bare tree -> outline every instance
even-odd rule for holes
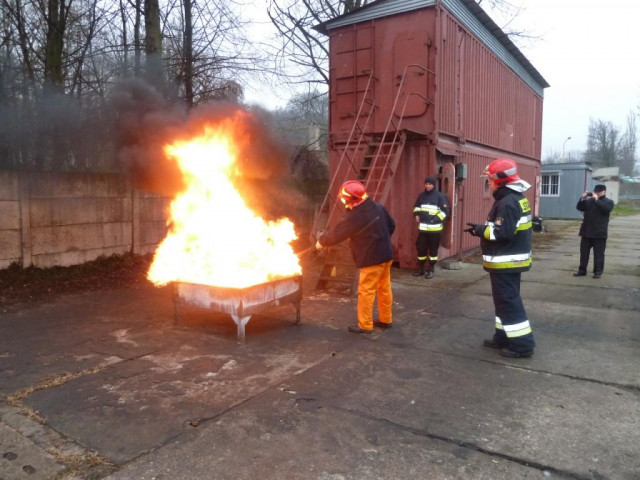
[[[53,93],[64,93],[63,57],[64,51],[65,34],[68,24],[67,22],[71,4],[73,0],[48,0],[45,17],[46,25],[46,37],[44,67],[44,80],[45,90],[49,89]]]
[[[297,94],[291,97],[286,105],[285,109],[298,124],[311,125],[317,125],[326,126],[328,123],[328,110],[325,94],[316,89],[311,89],[309,92]]]
[[[517,5],[509,0],[476,0],[476,3],[480,6],[487,12],[506,35],[516,44],[525,39],[538,39],[540,37],[525,29],[513,26],[525,7]]]
[[[162,40],[160,20],[160,9],[158,0],[144,0],[145,35],[145,51],[147,55],[159,55],[162,49]]]
[[[317,25],[367,5],[372,0],[271,0],[267,13],[272,23],[279,33],[277,43],[270,46],[280,65],[291,63],[298,67],[294,73],[289,68],[286,75],[293,83],[306,83],[318,85],[329,85],[328,68],[328,47],[326,37],[312,28]],[[499,14],[503,20],[503,28],[510,37],[535,38],[522,29],[510,28],[512,22],[522,10],[507,0],[477,0],[478,4]]]
[[[596,120],[590,119],[587,142],[587,150],[585,154],[585,159],[594,165],[604,167],[612,167],[617,165],[621,155],[621,139],[619,130],[611,121]]]
[[[211,100],[221,100],[231,102],[239,102],[243,97],[242,82],[267,70],[265,55],[250,42],[246,31],[249,26],[236,12],[239,6],[229,2],[204,2],[200,3],[183,0],[183,9],[167,18],[164,35],[166,42],[164,56],[169,74],[178,84],[181,96],[188,105],[195,105]]]
[[[193,32],[192,9],[192,0],[183,0],[184,14],[184,78],[185,100],[188,108],[192,108],[194,99],[193,92]]]
[[[369,0],[272,0],[267,12],[269,17],[279,34],[278,38],[282,42],[273,46],[276,57],[282,63],[289,61],[298,67],[298,71],[292,75],[294,82],[305,82],[328,85],[329,81],[328,72],[328,47],[326,38],[312,28],[318,24],[329,20],[367,4]]]
[[[627,124],[625,133],[622,138],[621,143],[621,157],[619,162],[620,168],[620,173],[630,176],[634,176],[636,158],[637,138],[637,131],[636,120],[637,116],[632,110],[628,115],[627,120]]]
[[[191,0],[18,0],[0,0],[0,160],[0,167],[52,169],[111,169],[115,167],[114,140],[109,135],[116,114],[110,95],[123,80],[136,75],[156,87],[158,94],[171,102],[195,105],[211,100],[239,103],[243,97],[243,83],[266,69],[264,54],[247,40],[247,25],[238,13],[240,9],[234,0],[223,2],[197,2]],[[139,106],[141,101],[134,92],[129,100]]]

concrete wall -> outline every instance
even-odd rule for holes
[[[0,268],[5,268],[15,262],[24,267],[34,266],[43,268],[55,266],[68,266],[93,260],[99,257],[130,252],[140,254],[153,252],[166,233],[165,213],[169,199],[135,190],[124,176],[116,174],[26,172],[0,172]]]

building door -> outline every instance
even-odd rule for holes
[[[450,249],[455,245],[454,241],[455,231],[455,222],[457,217],[457,213],[454,207],[455,195],[455,168],[453,162],[453,157],[443,155],[439,155],[440,160],[446,160],[440,167],[440,191],[447,197],[450,209],[448,220],[444,224],[444,229],[441,238],[441,245],[450,250],[450,255],[456,253]]]

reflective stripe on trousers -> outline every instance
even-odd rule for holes
[[[498,330],[503,330],[508,338],[513,338],[525,335],[532,332],[529,321],[528,320],[515,324],[509,325],[503,324],[500,318],[496,316],[495,319],[495,328]]]
[[[373,328],[373,307],[375,298],[377,292],[377,301],[379,316],[379,320],[384,323],[388,323],[392,322],[392,311],[393,297],[390,278],[390,271],[393,260],[384,263],[361,268],[359,270],[359,275],[357,309],[358,325],[361,329],[370,330]]]
[[[500,343],[506,343],[510,349],[519,352],[529,351],[535,347],[535,343],[530,324],[520,294],[520,287],[521,273],[490,272],[490,276],[496,321],[494,331],[496,340]]]

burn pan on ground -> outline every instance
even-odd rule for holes
[[[296,324],[300,324],[300,305],[302,297],[302,276],[297,275],[242,288],[223,287],[183,282],[174,282],[174,320],[178,325],[180,305],[189,305],[229,314],[237,325],[237,343],[245,343],[245,327],[253,314],[261,312],[271,307],[291,303],[296,307]]]

